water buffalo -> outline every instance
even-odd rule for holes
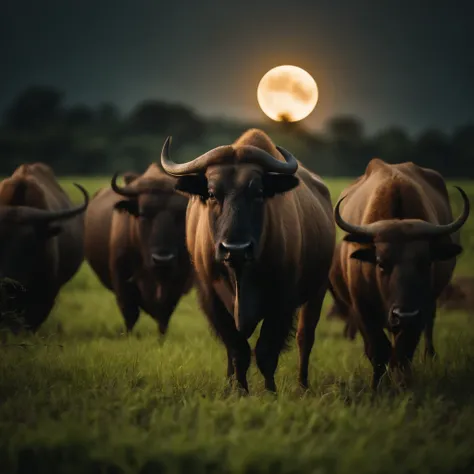
[[[142,309],[157,321],[159,330],[162,335],[166,333],[170,319],[180,298],[191,289],[193,281],[193,272],[185,242],[185,218],[188,199],[174,191],[175,180],[166,174],[157,166],[152,164],[143,175],[128,173],[124,178],[126,186],[120,187],[117,182],[118,173],[112,178],[111,187],[99,190],[93,198],[86,214],[86,226],[85,247],[86,259],[104,286],[114,293],[125,322],[127,333],[132,331]]]
[[[254,332],[259,322],[263,321],[255,352],[257,366],[264,377],[266,390],[276,392],[274,377],[280,353],[284,349],[293,325],[295,312],[301,307],[297,335],[300,357],[299,381],[304,387],[308,387],[308,364],[328,280],[328,274],[335,244],[335,228],[329,191],[320,178],[303,167],[287,150],[276,146],[264,132],[251,128],[231,145],[217,147],[188,163],[176,164],[169,157],[170,137],[166,140],[162,152],[161,162],[166,173],[178,177],[176,189],[190,197],[187,215],[187,246],[198,276],[198,292],[201,306],[215,332],[226,347],[228,363],[227,372],[229,380],[235,375],[239,387],[248,393],[247,372],[252,356],[247,340]]]
[[[0,281],[13,282],[4,284],[3,296],[8,296],[8,306],[4,300],[2,304],[3,323],[15,331],[22,328],[35,332],[45,321],[54,305],[56,297],[62,286],[72,278],[83,262],[83,238],[84,220],[82,214],[88,206],[89,197],[85,189],[75,183],[84,195],[85,203],[74,207],[68,196],[58,183],[52,169],[43,163],[24,164],[17,168],[11,176],[0,182]],[[5,316],[7,309],[24,319],[20,327],[14,320],[7,322]]]
[[[432,338],[436,309],[436,299],[450,280],[456,264],[456,256],[461,253],[459,231],[468,218],[470,210],[469,200],[462,188],[457,188],[464,199],[464,211],[454,222],[444,179],[437,171],[417,166],[410,162],[391,165],[374,158],[369,163],[363,176],[343,191],[335,207],[335,219],[338,226],[347,233],[335,255],[330,274],[330,282],[338,301],[344,302],[356,319],[364,340],[366,354],[373,366],[373,388],[377,387],[388,362],[408,376],[411,362],[422,332],[425,328],[425,353],[432,357],[435,353]],[[384,332],[384,326],[392,333],[393,347]],[[345,204],[340,212],[341,202]]]

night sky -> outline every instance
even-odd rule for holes
[[[329,117],[336,114],[357,114],[364,120],[369,131],[395,124],[404,126],[412,132],[432,126],[450,131],[456,126],[474,120],[474,2],[457,0],[338,1],[296,0],[253,1],[197,0],[182,1],[148,0],[2,0],[0,14],[0,44],[1,66],[0,108],[4,108],[22,88],[35,83],[55,85],[64,91],[69,102],[94,105],[106,101],[113,101],[125,112],[142,99],[155,98],[187,103],[205,115],[233,116],[241,118],[259,118],[262,114],[256,101],[256,86],[266,70],[281,64],[294,64],[309,71],[318,83],[320,96],[316,110],[307,120],[307,126],[318,128]]]

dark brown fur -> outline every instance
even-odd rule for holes
[[[29,225],[19,225],[15,218],[23,207],[54,211],[73,208],[73,203],[58,183],[51,168],[43,163],[23,164],[16,169],[12,175],[0,182],[0,278],[6,278],[17,281],[25,291],[13,291],[12,297],[13,305],[9,306],[9,310],[22,313],[26,328],[35,331],[42,325],[50,313],[61,287],[73,277],[83,262],[83,242],[84,222],[83,213],[70,219],[47,226],[35,224]],[[20,288],[16,284],[12,290]]]
[[[320,178],[299,164],[296,174],[300,181],[299,185],[291,191],[263,200],[263,228],[259,242],[256,262],[245,272],[246,290],[239,297],[232,274],[216,261],[216,246],[213,220],[222,215],[221,205],[211,201],[205,201],[197,195],[190,198],[187,217],[187,245],[197,272],[199,283],[199,294],[201,305],[213,329],[226,347],[228,356],[228,377],[235,375],[239,384],[244,390],[248,390],[246,375],[250,362],[250,349],[247,339],[253,331],[257,322],[264,320],[255,350],[257,364],[265,379],[265,385],[268,390],[275,391],[274,375],[280,354],[291,331],[294,314],[301,308],[297,331],[297,339],[300,357],[299,381],[304,387],[308,387],[308,363],[314,340],[316,326],[319,320],[322,302],[327,288],[327,278],[335,242],[335,230],[329,191]],[[262,169],[256,165],[239,162],[239,146],[244,145],[253,145],[265,150],[279,160],[284,160],[268,136],[260,130],[251,129],[234,142],[235,155],[227,157],[225,164],[209,166],[205,174],[207,183],[220,183],[225,192],[242,182],[249,182],[262,176]],[[257,316],[250,328],[238,330],[236,326],[237,305],[250,305]]]
[[[128,173],[124,176],[124,182],[132,187],[144,186],[160,190],[159,194],[142,194],[137,198],[125,198],[117,194],[110,188],[101,189],[91,202],[86,217],[86,229],[85,246],[86,258],[104,286],[113,292],[125,321],[127,331],[131,331],[137,322],[141,308],[157,321],[161,335],[165,334],[171,317],[181,297],[191,289],[193,282],[193,274],[185,244],[185,218],[187,199],[174,191],[174,180],[152,164],[143,175]],[[176,244],[178,248],[178,256],[172,265],[161,270],[154,267],[151,258],[153,247],[164,241],[168,244]],[[147,217],[136,217],[126,210],[135,207]]]
[[[353,241],[343,241],[336,250],[330,274],[330,280],[336,303],[346,319],[350,317],[354,318],[364,339],[366,353],[374,367],[373,387],[377,386],[380,378],[384,372],[386,363],[406,369],[411,361],[423,329],[425,330],[426,354],[431,356],[435,354],[432,338],[437,298],[450,280],[456,262],[455,257],[433,262],[426,284],[430,299],[422,302],[427,307],[426,316],[412,325],[396,330],[389,329],[393,332],[394,348],[383,333],[387,323],[387,313],[393,297],[389,285],[393,278],[391,273],[383,274],[377,265],[357,260],[354,252],[367,252],[372,247]],[[355,225],[365,225],[379,221],[388,221],[381,225],[373,243],[377,256],[385,261],[407,258],[409,262],[415,262],[429,252],[431,241],[425,240],[410,241],[405,238],[403,223],[418,219],[435,224],[449,224],[453,219],[446,186],[441,175],[435,171],[419,167],[412,163],[389,165],[378,159],[373,159],[367,167],[365,174],[340,194],[346,197],[342,205],[341,215],[345,221]],[[459,232],[439,239],[436,244],[449,246],[459,244]],[[350,240],[350,234],[344,238]]]

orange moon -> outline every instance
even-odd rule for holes
[[[264,113],[270,118],[276,121],[281,121],[285,119],[291,122],[299,121],[307,117],[314,109],[318,101],[319,95],[317,84],[311,75],[303,69],[292,65],[282,65],[269,70],[262,78],[259,83],[257,90],[257,98],[259,105]]]

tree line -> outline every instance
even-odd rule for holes
[[[393,126],[370,135],[365,132],[363,122],[359,117],[350,115],[333,117],[326,122],[321,133],[308,132],[301,124],[265,121],[258,123],[246,123],[224,118],[209,119],[203,117],[186,105],[151,99],[140,102],[128,114],[122,114],[115,104],[104,103],[94,107],[83,105],[67,105],[62,91],[50,86],[35,85],[27,88],[14,98],[4,111],[0,125],[0,174],[11,173],[15,167],[24,162],[41,161],[51,165],[58,175],[109,175],[115,171],[144,171],[150,162],[158,160],[164,139],[167,135],[173,135],[172,156],[177,162],[188,160],[213,147],[232,142],[246,129],[254,126],[263,128],[279,144],[288,149],[307,166],[324,176],[358,176],[363,172],[369,160],[376,156],[390,163],[412,161],[420,165],[437,169],[447,177],[458,178],[474,178],[474,124],[461,125],[450,134],[436,129],[428,129],[413,137],[402,126]]]

